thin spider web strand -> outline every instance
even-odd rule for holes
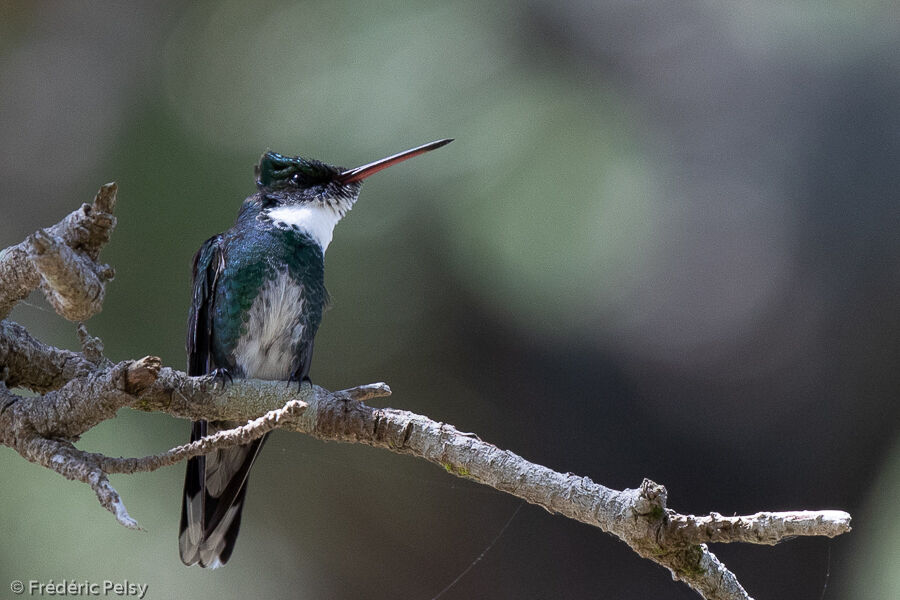
[[[521,509],[525,502],[521,502],[498,534],[473,562],[449,584],[435,596],[430,600],[437,600],[458,583],[471,569],[475,567],[499,540],[510,526],[514,519]]]

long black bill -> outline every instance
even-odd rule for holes
[[[340,183],[345,184],[360,181],[379,171],[406,160],[424,153],[441,147],[453,141],[453,139],[444,139],[431,142],[379,160],[359,167],[342,172],[337,178]]]

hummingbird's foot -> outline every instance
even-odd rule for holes
[[[206,377],[207,381],[211,381],[214,387],[220,383],[223,390],[225,389],[226,383],[233,383],[233,377],[227,368],[217,368],[207,374]]]
[[[305,383],[312,387],[311,379],[306,375],[300,377],[298,372],[292,373],[287,381],[287,385],[290,386],[291,383],[295,381],[299,384],[297,390],[299,392],[302,388]]]

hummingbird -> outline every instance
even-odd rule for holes
[[[232,228],[205,241],[193,258],[191,303],[186,344],[189,375],[206,375],[223,383],[238,377],[308,383],[314,340],[329,298],[324,283],[324,254],[331,241],[335,225],[350,211],[358,198],[362,181],[378,171],[452,142],[444,138],[349,170],[312,159],[265,152],[255,169],[257,191],[245,199]],[[266,435],[248,444],[220,450],[187,461],[179,535],[180,556],[185,565],[218,568],[230,559],[238,534],[250,470],[266,440]],[[193,421],[191,442],[220,430],[238,426],[233,421]]]

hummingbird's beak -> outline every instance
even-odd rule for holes
[[[342,184],[347,184],[357,182],[362,180],[377,172],[408,159],[441,147],[453,141],[453,139],[443,139],[431,142],[379,160],[374,162],[345,171],[338,175],[337,181]]]

